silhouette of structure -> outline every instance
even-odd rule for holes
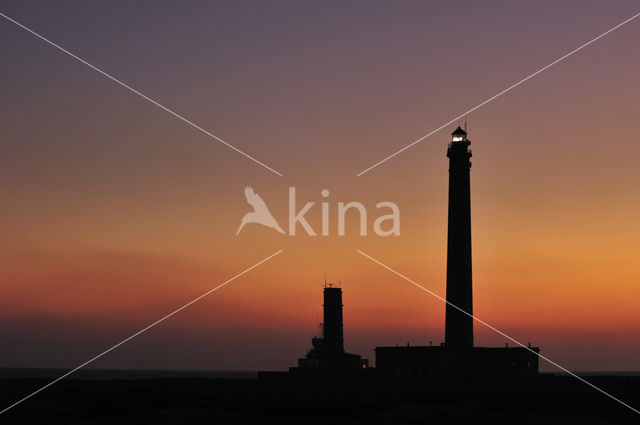
[[[447,153],[449,160],[448,234],[446,299],[450,304],[446,304],[445,337],[445,346],[451,348],[473,348],[473,319],[451,305],[454,305],[472,315],[471,227],[470,210],[470,183],[471,153],[465,131],[458,127],[452,134],[452,141],[449,145]]]
[[[304,358],[298,359],[298,368],[290,368],[290,372],[299,374],[303,371],[318,370],[325,372],[344,372],[364,369],[368,368],[368,359],[362,359],[360,355],[346,353],[344,350],[342,288],[325,284],[324,293],[323,316],[323,322],[321,326],[321,337],[317,336],[312,338],[312,347]]]
[[[464,349],[453,349],[443,346],[415,346],[375,347],[376,363],[376,373],[382,376],[392,376],[409,378],[432,377],[448,377],[471,378],[496,377],[519,377],[536,376],[538,372],[538,356],[522,347],[475,347]],[[538,352],[539,348],[528,346],[531,350]]]
[[[448,232],[445,328],[445,342],[439,346],[376,347],[376,370],[380,375],[387,376],[421,377],[426,376],[492,377],[497,376],[532,376],[538,374],[538,347],[502,347],[490,348],[473,346],[471,229],[470,212],[470,183],[471,153],[466,131],[459,127],[452,134],[452,140],[448,147],[449,166]]]

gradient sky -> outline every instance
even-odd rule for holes
[[[637,1],[497,2],[58,2],[0,1],[1,11],[285,174],[281,178],[230,150],[4,19],[0,19],[0,129],[0,289],[0,366],[73,367],[281,248],[282,254],[93,364],[94,368],[285,369],[306,353],[321,314],[323,274],[344,286],[346,348],[371,359],[376,345],[440,343],[444,335],[444,304],[354,252],[357,247],[443,296],[445,292],[448,144],[453,125],[359,178],[355,174],[638,12]],[[467,117],[473,152],[472,199],[475,315],[516,338],[540,346],[544,355],[573,370],[640,370],[640,182],[638,122],[640,98],[640,20],[633,21]],[[332,237],[286,236],[254,224],[233,235],[248,207],[242,191],[249,184],[263,197],[282,226],[286,228],[288,187],[296,185],[299,202],[316,201],[308,220],[319,231],[321,189],[330,189]],[[401,209],[401,237],[357,236],[357,222],[349,220],[346,237],[336,237],[336,202],[357,200],[368,206],[370,230],[380,201],[395,201]],[[503,345],[505,340],[476,324],[477,345]]]

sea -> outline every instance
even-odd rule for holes
[[[89,368],[77,370],[66,379],[87,380],[132,380],[166,378],[200,378],[223,379],[253,379],[257,378],[257,371],[219,371],[197,370],[155,370],[133,369],[94,369]],[[71,369],[49,368],[0,368],[0,379],[21,379],[26,378],[49,379],[54,379],[67,373]]]
[[[68,376],[68,379],[87,380],[132,380],[166,378],[199,378],[222,379],[243,379],[248,380],[257,378],[258,372],[254,371],[177,370],[116,369],[98,369],[88,368],[79,370]],[[18,379],[25,378],[48,379],[55,379],[67,373],[71,369],[53,368],[0,368],[0,379]],[[576,371],[575,374],[582,377],[601,376],[640,376],[640,371]],[[569,376],[564,372],[540,372],[546,375]]]

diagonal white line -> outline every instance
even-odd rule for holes
[[[629,405],[577,375],[546,357],[540,354],[508,335],[484,321],[469,313],[448,301],[439,295],[422,286],[414,281],[381,262],[358,249],[356,249],[357,252],[367,258],[419,288],[442,301],[497,333],[518,345],[526,349],[537,356],[586,384],[596,390],[612,399],[636,413],[640,415],[640,411]]]
[[[638,13],[589,41],[533,73],[521,80],[482,102],[474,107],[466,111],[450,121],[442,125],[436,129],[414,141],[408,145],[385,158],[366,169],[355,175],[358,177],[366,173],[371,170],[422,141],[446,127],[492,101],[539,74],[570,56],[586,47],[638,17],[640,13]]]
[[[75,59],[132,92],[148,101],[177,118],[210,137],[216,140],[279,176],[283,176],[282,174],[261,162],[217,136],[199,126],[170,109],[166,107],[109,74],[79,57],[38,33],[19,22],[0,12],[1,16],[59,50]]]
[[[277,252],[265,258],[212,289],[201,295],[158,320],[128,337],[73,369],[52,381],[35,391],[0,411],[0,415],[4,413],[61,380],[98,359],[132,339],[136,337],[155,326],[184,309],[241,276],[283,252],[283,250],[278,250]]]

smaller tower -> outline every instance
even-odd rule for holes
[[[314,369],[318,371],[336,373],[359,371],[368,367],[368,359],[362,359],[360,355],[348,353],[344,351],[342,289],[325,281],[323,312],[324,322],[321,327],[321,337],[312,337],[312,347],[304,358],[298,359],[298,368],[291,368],[290,371],[294,373],[301,373],[300,370],[307,370]]]
[[[330,283],[329,286],[324,288],[324,300],[323,309],[324,313],[323,330],[324,347],[327,353],[344,353],[343,324],[343,318],[342,289],[338,287],[333,287]]]

